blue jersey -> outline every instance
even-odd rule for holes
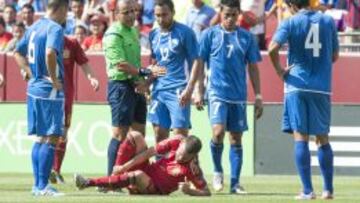
[[[160,28],[155,29],[150,33],[149,37],[152,55],[152,58],[156,60],[159,65],[164,67],[167,69],[167,73],[164,77],[160,77],[155,80],[153,87],[153,91],[175,89],[182,88],[186,86],[189,76],[191,69],[192,64],[194,60],[198,58],[198,46],[196,38],[194,32],[190,28],[185,25],[175,22],[174,23],[170,31],[166,33],[161,32]]]
[[[329,94],[331,90],[332,61],[333,55],[337,52],[339,48],[337,32],[333,19],[331,17],[318,12],[307,10],[301,10],[294,16],[282,22],[275,34],[273,40],[274,41],[281,45],[287,42],[289,46],[288,57],[288,66],[292,67],[285,79],[285,92],[298,91],[308,91]]]
[[[46,63],[46,49],[49,48],[55,50],[57,54],[57,64],[56,73],[59,80],[63,82],[63,59],[62,55],[63,51],[64,41],[63,29],[61,25],[47,18],[42,18],[33,25],[28,28],[24,36],[18,44],[17,47],[17,51],[27,58],[31,69],[32,77],[28,84],[28,94],[36,97],[47,98],[51,96],[54,97],[63,97],[63,94],[58,92],[54,95],[54,91],[51,83],[49,80],[49,76]]]
[[[200,42],[200,56],[204,61],[208,63],[209,75],[208,73],[209,80],[207,89],[209,97],[216,98],[223,101],[235,103],[245,102],[247,99],[247,93],[246,70],[247,64],[254,64],[261,61],[261,57],[257,42],[251,33],[239,27],[236,28],[235,31],[229,32],[225,30],[219,25],[217,25],[206,30],[203,35]]]

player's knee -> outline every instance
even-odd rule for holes
[[[46,138],[46,142],[54,145],[57,144],[57,143],[59,139],[59,137],[55,136],[49,136]]]
[[[147,147],[143,134],[137,131],[129,131],[128,136],[127,134],[127,138],[136,146],[137,151],[142,151],[147,148]]]
[[[222,126],[218,125],[214,125],[216,126],[213,126],[213,141],[216,143],[222,143],[225,135],[225,130]]]
[[[188,134],[188,132],[189,130],[185,128],[175,128],[173,132],[174,132],[175,135],[180,135],[187,136]]]
[[[329,143],[329,141],[328,136],[316,136],[316,137],[315,141],[318,146],[327,145],[325,144]]]
[[[242,143],[242,133],[234,132],[230,132],[230,144],[235,145],[241,145]]]
[[[125,139],[127,135],[129,127],[122,126],[120,127],[113,127],[113,138],[117,139],[121,141]]]

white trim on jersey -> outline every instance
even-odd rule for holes
[[[229,100],[214,96],[209,95],[209,99],[208,99],[209,101],[213,100],[217,100],[228,103],[235,104],[245,104],[248,102],[246,101],[237,101]]]
[[[66,99],[62,98],[52,98],[54,99],[50,98],[46,98],[33,95],[29,93],[27,93],[27,95],[33,98],[38,99],[44,100],[59,101],[63,101]]]
[[[293,87],[292,90],[288,90],[285,88],[284,92],[285,94],[297,91],[306,92],[316,93],[321,94],[332,95],[332,93],[330,92],[315,90],[308,89],[298,88]]]

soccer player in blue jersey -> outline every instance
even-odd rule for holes
[[[259,73],[257,64],[261,59],[261,57],[257,43],[253,35],[240,27],[236,26],[237,19],[240,11],[239,0],[221,0],[221,15],[223,20],[221,24],[210,28],[205,31],[200,41],[200,48],[201,66],[206,61],[208,68],[208,84],[207,91],[209,106],[209,115],[213,133],[212,139],[210,144],[214,170],[213,186],[216,192],[223,190],[223,170],[221,162],[223,149],[223,142],[226,130],[230,135],[230,158],[231,172],[230,193],[241,194],[246,193],[244,189],[240,186],[240,175],[243,157],[242,142],[242,133],[248,129],[246,115],[247,90],[246,73],[248,70],[250,78],[256,97],[255,105],[256,117],[259,118],[262,113],[262,98],[260,92],[260,86]],[[196,98],[196,104],[200,106],[203,90],[202,83],[199,83],[199,94]]]
[[[153,81],[152,98],[152,102],[150,106],[148,117],[154,128],[157,143],[169,137],[169,129],[173,129],[173,134],[178,134],[187,135],[190,127],[190,100],[199,72],[198,59],[198,44],[194,32],[187,26],[174,21],[174,3],[170,0],[155,0],[155,17],[160,27],[155,29],[149,35],[152,54],[151,55],[153,63],[166,68],[167,73],[164,77],[160,77]]]
[[[338,57],[339,46],[336,28],[332,18],[321,13],[308,9],[309,5],[309,0],[285,0],[294,15],[294,16],[284,21],[278,28],[274,36],[270,46],[269,53],[274,67],[280,78],[284,80],[285,85],[284,108],[282,130],[293,135],[295,143],[294,154],[296,166],[303,186],[303,190],[295,199],[314,199],[315,197],[311,180],[311,160],[309,148],[309,135],[315,135],[316,144],[318,145],[318,158],[324,182],[322,198],[327,199],[333,199],[333,153],[330,145],[328,136],[330,124],[331,104],[330,96],[331,90],[332,63],[336,61]],[[283,67],[279,61],[279,50],[284,43],[288,43],[289,48],[288,55],[288,67]]]
[[[55,145],[59,136],[63,135],[64,117],[63,67],[63,40],[64,38],[62,24],[65,22],[68,8],[68,0],[49,0],[48,4],[47,15],[28,28],[26,34],[18,44],[15,55],[15,59],[22,70],[26,71],[30,79],[28,83],[27,94],[28,116],[28,135],[36,135],[36,140],[32,149],[32,159],[33,173],[35,181],[32,191],[34,195],[45,196],[58,196],[62,194],[48,184],[48,179],[50,174],[54,156]]]

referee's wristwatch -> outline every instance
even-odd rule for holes
[[[145,77],[151,75],[152,73],[151,69],[147,68],[141,68],[137,70],[139,71],[138,72],[139,76]]]

